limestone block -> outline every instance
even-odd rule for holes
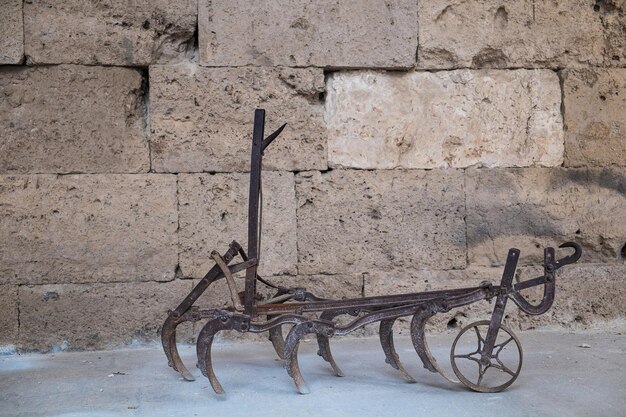
[[[586,69],[584,70],[568,70],[564,72],[564,100],[566,132],[565,137],[565,162],[567,166],[589,166],[626,165],[626,69]]]
[[[264,168],[286,170],[326,169],[326,135],[322,116],[323,108],[318,96],[325,89],[323,72],[318,69],[262,68],[245,67],[237,68],[206,68],[187,64],[176,66],[155,66],[150,69],[151,98],[150,107],[152,135],[151,139],[153,168],[159,172],[240,171],[249,170],[254,107],[266,109],[266,136],[284,123],[288,123],[287,127],[265,152]]]
[[[22,62],[24,56],[23,35],[23,25],[22,0],[4,0],[0,8],[0,18],[2,21],[0,28],[0,64],[18,64]]]
[[[5,67],[0,69],[0,124],[2,131],[0,138],[0,173],[101,173],[146,172],[149,168],[149,152],[145,130],[142,76],[137,70],[122,68],[61,65],[46,67]]]
[[[470,264],[488,266],[503,265],[509,247],[516,247],[521,250],[520,265],[541,264],[543,260],[543,248],[549,246],[555,247],[566,241],[576,241],[584,247],[582,261],[622,263],[625,255],[626,230],[626,172],[622,169],[552,169],[529,168],[517,169],[468,170],[466,178],[468,257]],[[558,259],[570,253],[570,249],[556,251]]]
[[[346,72],[333,74],[329,79],[325,113],[329,134],[329,165],[370,169],[462,167],[480,165],[489,167],[508,166],[559,166],[563,159],[563,133],[560,109],[561,94],[557,74],[547,70],[507,70],[459,71],[398,73],[372,72]]]
[[[24,351],[33,350],[44,352],[60,350],[86,350],[110,348],[138,342],[154,342],[160,339],[159,333],[162,325],[167,317],[167,309],[173,309],[191,290],[191,281],[176,280],[166,283],[146,282],[142,283],[74,284],[60,284],[36,286],[21,286],[19,292],[20,314],[20,349]],[[183,324],[176,329],[179,340],[191,337],[191,324]]]
[[[13,352],[17,343],[18,333],[18,314],[17,301],[18,287],[14,285],[0,285],[0,310],[2,313],[0,316],[0,354]]]
[[[461,0],[437,0],[418,2],[419,39],[418,68],[457,68],[462,67],[485,68],[536,67],[575,67],[602,64],[605,44],[602,23],[592,0],[572,0],[567,2],[526,0],[511,2],[500,0],[483,0],[468,2]]]
[[[267,66],[283,65],[288,66],[406,68],[414,66],[417,46],[417,2],[409,0],[342,2],[323,0],[308,1],[304,0],[267,0],[251,2],[244,0],[199,0],[199,27],[200,61],[203,65],[220,66],[260,65]]]
[[[317,172],[300,174],[296,180],[298,231],[298,270],[300,274],[325,274],[362,273],[370,270],[405,269],[454,269],[465,267],[465,228],[463,220],[465,214],[462,173],[456,170],[440,171],[370,171],[335,170],[324,173]]]
[[[25,50],[30,62],[35,64],[58,63],[74,63],[94,65],[147,65],[155,63],[176,62],[193,55],[194,45],[194,35],[197,19],[197,0],[182,0],[174,2],[165,0],[139,0],[133,1],[115,0],[87,2],[79,0],[63,1],[47,0],[25,1],[24,8]]]
[[[213,249],[223,254],[232,240],[236,240],[247,250],[248,180],[248,174],[180,174],[179,179],[180,252],[180,266],[185,277],[202,278],[214,264],[209,255]],[[261,246],[260,275],[291,274],[296,272],[297,253],[296,248],[296,211],[293,173],[263,172],[263,224]]]
[[[594,264],[577,264],[558,271],[556,283],[556,294],[554,304],[548,312],[540,316],[529,316],[520,311],[520,325],[523,329],[527,329],[545,326],[572,328],[588,328],[601,323],[623,318],[626,314],[626,266],[622,265]],[[543,292],[542,288],[521,292],[531,300],[536,303],[541,300]]]
[[[22,284],[139,281],[151,280],[164,281],[173,279],[177,263],[177,241],[176,178],[168,175],[78,175],[56,176],[50,175],[0,176],[0,251],[2,258],[0,265],[0,279],[5,282]]]

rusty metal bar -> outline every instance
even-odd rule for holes
[[[257,305],[257,310],[259,314],[283,314],[296,312],[303,313],[323,311],[330,311],[340,309],[361,309],[371,307],[379,307],[403,305],[429,301],[444,296],[450,297],[475,292],[477,287],[456,289],[393,295],[384,296],[366,297],[356,299],[338,300],[332,300],[313,302]],[[498,290],[498,286],[492,286],[493,295]]]
[[[265,110],[257,109],[254,116],[254,122],[251,157],[249,192],[248,229],[248,251],[247,255],[251,258],[258,258],[259,218],[259,209],[262,161],[262,150],[264,133],[265,117]],[[257,264],[246,270],[245,283],[245,290],[244,303],[245,313],[251,316],[255,316],[255,307],[254,302],[256,291],[257,269]]]

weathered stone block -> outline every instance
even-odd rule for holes
[[[17,301],[18,287],[13,285],[0,285],[0,311],[3,311],[0,315],[0,355],[5,351],[11,352],[14,350],[17,343],[18,333],[18,314]]]
[[[541,264],[543,260],[543,248],[549,246],[555,247],[566,241],[576,241],[583,246],[583,261],[622,262],[625,255],[626,231],[626,174],[623,169],[548,169],[518,169],[468,170],[466,177],[468,255],[470,264],[492,266],[504,264],[508,248],[516,247],[521,250],[520,265]],[[571,249],[557,251],[557,258],[571,253]]]
[[[205,68],[188,64],[176,66],[156,66],[150,68],[151,94],[152,161],[154,170],[165,172],[234,171],[249,171],[249,151],[251,146],[253,111],[255,107],[266,108],[266,136],[285,122],[289,125],[278,139],[265,152],[264,167],[268,169],[293,170],[326,169],[326,135],[322,117],[323,109],[318,95],[325,89],[323,72],[317,69],[263,68]]]
[[[62,65],[60,66],[28,68],[24,67],[5,67],[0,70],[0,121],[3,130],[0,139],[0,173],[55,173],[146,172],[149,168],[149,153],[145,129],[142,78],[141,73],[132,69]]]
[[[18,64],[22,62],[24,56],[23,35],[23,25],[22,0],[4,0],[0,8],[0,18],[2,21],[0,28],[0,64]]]
[[[197,19],[197,0],[182,0],[174,2],[165,0],[140,0],[134,1],[118,0],[87,2],[76,0],[71,1],[37,0],[24,3],[25,50],[30,62],[35,64],[56,63],[72,63],[96,65],[145,65],[178,61],[193,55],[195,30]]]
[[[0,265],[0,279],[5,282],[25,284],[150,280],[164,281],[173,279],[177,263],[177,241],[176,178],[168,175],[72,175],[56,177],[52,175],[0,176],[0,251],[2,258]]]
[[[368,171],[335,170],[325,173],[319,172],[300,174],[296,180],[298,231],[298,270],[300,274],[356,274],[373,270],[433,268],[431,269],[454,269],[465,267],[465,228],[463,220],[465,214],[462,173],[456,170],[440,171]]]
[[[585,69],[583,70],[568,70],[564,72],[564,100],[566,132],[565,137],[565,162],[567,166],[589,166],[626,165],[626,69]]]
[[[525,0],[513,2],[498,0],[484,0],[468,2],[461,0],[437,0],[418,2],[419,35],[418,68],[457,68],[462,67],[485,68],[536,67],[572,67],[602,64],[605,44],[602,23],[592,0],[574,0],[566,2]]]
[[[407,68],[414,66],[417,46],[417,2],[409,0],[343,2],[323,0],[310,1],[270,0],[252,2],[243,0],[199,0],[199,28],[200,60],[203,65],[218,66],[260,65],[267,66],[283,65],[290,66]]]
[[[75,284],[32,286],[21,286],[19,292],[20,314],[20,329],[19,346],[21,350],[36,350],[44,352],[63,350],[103,349],[136,342],[152,342],[158,340],[161,327],[167,316],[167,310],[175,307],[191,289],[191,281],[176,280],[168,283],[147,282],[143,283]],[[178,327],[177,334],[180,340],[192,337],[191,324],[185,324]]]
[[[467,167],[473,165],[494,166],[557,166],[562,163],[563,153],[562,117],[560,111],[561,94],[557,74],[547,70],[476,71],[460,70],[433,73],[427,72],[397,73],[371,72],[334,73],[329,80],[325,116],[329,131],[329,165],[373,169],[457,167]]]
[[[179,179],[180,251],[180,266],[185,277],[202,278],[214,264],[209,254],[215,249],[222,254],[232,240],[236,240],[247,249],[248,179],[247,174],[180,174]],[[264,172],[263,177],[264,192],[262,221],[264,225],[262,233],[260,274],[270,275],[277,274],[292,274],[296,272],[295,266],[297,261],[294,177],[292,173]]]
[[[566,267],[558,272],[556,283],[556,295],[554,304],[548,312],[540,316],[529,316],[520,311],[520,328],[527,329],[546,326],[572,328],[587,328],[600,323],[623,318],[626,314],[626,266],[622,265],[594,264],[580,264]],[[527,290],[521,293],[535,303],[539,302],[543,293],[543,288],[538,288],[533,291]],[[533,276],[541,276],[540,273]]]

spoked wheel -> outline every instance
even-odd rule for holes
[[[523,355],[520,341],[510,329],[501,324],[491,357],[483,357],[482,353],[490,321],[486,320],[472,323],[462,329],[454,341],[451,350],[451,363],[453,371],[463,384],[474,391],[489,393],[502,391],[511,385],[519,375],[522,365]]]

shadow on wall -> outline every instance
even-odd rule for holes
[[[626,176],[620,171],[608,169],[511,169],[469,173],[467,218],[468,230],[468,255],[471,263],[482,265],[502,265],[504,253],[499,253],[501,247],[517,247],[522,250],[522,264],[541,263],[543,255],[542,247],[555,246],[570,240],[580,243],[584,250],[582,262],[622,262],[626,249],[624,243],[626,239],[626,212],[622,211],[626,204]],[[618,218],[623,213],[623,219]]]

